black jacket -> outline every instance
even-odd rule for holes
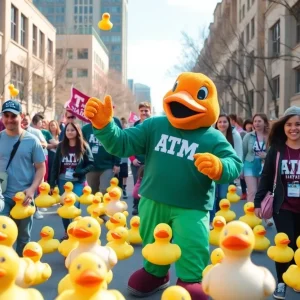
[[[78,181],[81,183],[85,181],[86,177],[86,174],[92,170],[94,166],[93,163],[94,161],[92,153],[88,144],[83,156],[79,161],[76,167],[74,175],[75,174],[77,174]],[[61,143],[60,143],[57,148],[54,161],[52,167],[52,171],[51,171],[49,184],[51,188],[53,188],[57,185],[60,173],[61,164],[62,160]]]
[[[279,150],[280,154],[279,163],[275,190],[274,194],[273,211],[274,213],[278,213],[284,201],[284,196],[285,190],[281,178],[281,164],[285,149],[284,147],[280,148],[276,148],[272,146],[269,150],[266,157],[265,162],[257,192],[254,201],[255,208],[260,208],[263,200],[265,196],[268,191],[272,192],[274,179],[276,168],[276,159],[277,153]]]

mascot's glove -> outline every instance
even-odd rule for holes
[[[206,175],[211,179],[214,180],[218,180],[221,178],[223,169],[222,163],[220,159],[214,155],[210,153],[197,153],[194,155],[195,161],[195,166],[197,167],[198,171]]]
[[[113,110],[112,101],[111,97],[107,95],[104,99],[104,103],[96,98],[90,98],[86,104],[84,112],[85,117],[89,119],[94,127],[97,129],[102,129],[109,123],[110,123],[113,117]]]

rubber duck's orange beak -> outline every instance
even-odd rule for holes
[[[25,255],[23,256],[30,257],[38,256],[38,253],[35,251],[30,249],[26,249],[23,254]]]
[[[255,210],[255,208],[253,207],[247,208],[247,211],[250,212],[254,212]]]
[[[86,186],[83,190],[83,192],[84,192],[88,193],[89,191],[89,190]]]
[[[247,241],[243,239],[240,236],[232,235],[228,237],[224,239],[224,240],[222,243],[223,246],[228,249],[237,251],[239,250],[243,250],[249,248],[251,244]]]
[[[258,232],[257,233],[257,234],[262,236],[266,234],[266,230],[262,230]]]
[[[109,191],[109,196],[112,197],[117,197],[117,192],[111,191],[110,193]]]
[[[72,231],[72,235],[76,237],[77,238],[87,238],[93,235],[92,234],[90,231],[89,231],[83,228],[76,228]]]
[[[220,263],[224,260],[222,259],[220,259],[216,262],[219,263]]]
[[[112,216],[110,219],[111,223],[115,224],[119,224],[120,222],[114,218]]]
[[[160,238],[169,238],[169,233],[165,230],[159,230],[159,231],[155,233],[155,237]]]
[[[47,189],[45,187],[41,186],[40,188],[39,186],[39,191],[45,191]]]
[[[224,226],[224,223],[222,221],[216,220],[218,221],[215,221],[213,225],[215,226],[213,227],[217,227],[220,228]]]
[[[280,244],[285,245],[287,245],[291,242],[290,241],[289,239],[283,239],[285,240],[281,240],[280,243]]]
[[[66,204],[72,203],[72,199],[70,198],[65,198],[64,201]]]
[[[121,235],[117,233],[113,232],[111,234],[114,239],[121,239]]]
[[[50,235],[48,233],[44,232],[40,232],[40,236],[43,237],[47,237]]]
[[[70,190],[70,187],[68,185],[64,185],[64,189],[66,190]]]
[[[2,241],[6,240],[8,236],[5,234],[1,232],[0,233],[0,241]]]
[[[75,282],[80,285],[88,287],[99,285],[103,282],[104,279],[95,272],[90,270],[85,270],[87,271],[82,272]]]
[[[229,208],[231,206],[228,204],[224,204],[220,207],[225,208]]]
[[[69,234],[67,235],[73,235],[74,228],[70,228],[67,233]]]
[[[18,197],[13,197],[13,200],[16,202],[22,201],[22,199]]]
[[[236,187],[233,187],[228,190],[231,192],[236,192],[237,188],[236,190]]]
[[[0,278],[5,276],[7,274],[6,270],[2,269],[0,269]]]
[[[139,227],[140,223],[138,222],[133,222],[132,225],[134,227]]]

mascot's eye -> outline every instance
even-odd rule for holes
[[[6,224],[3,224],[2,227],[4,229],[6,229],[7,225],[6,227]]]
[[[77,270],[80,270],[81,269],[81,265],[79,263],[77,266]]]
[[[172,89],[172,90],[174,93],[178,85],[178,81],[176,81]]]
[[[228,235],[228,231],[226,229],[224,232],[224,236],[227,236]]]
[[[199,100],[203,100],[207,98],[208,94],[208,89],[206,87],[202,87],[198,92],[197,97]]]
[[[245,235],[248,235],[249,234],[247,230],[245,230]]]
[[[103,267],[99,264],[98,263],[98,268],[101,269]]]
[[[0,260],[1,263],[5,262],[7,260],[3,257],[1,257]]]

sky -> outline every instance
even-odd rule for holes
[[[128,79],[134,79],[134,83],[140,83],[150,86],[152,103],[156,112],[162,111],[162,100],[165,93],[172,88],[176,78],[180,71],[174,70],[174,66],[180,65],[183,48],[182,43],[182,32],[186,33],[196,41],[200,41],[203,34],[203,29],[208,27],[213,20],[213,14],[216,4],[221,0],[129,0],[128,9]]]

